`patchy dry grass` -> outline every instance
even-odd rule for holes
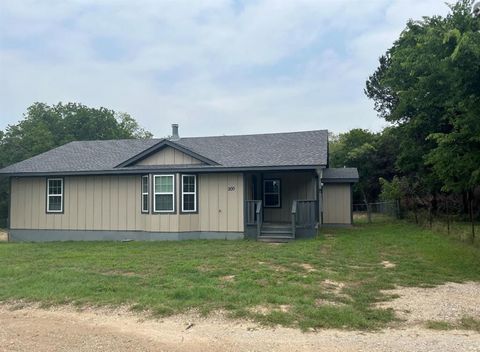
[[[0,301],[40,302],[46,305],[65,304],[111,306],[129,306],[136,310],[144,310],[161,317],[194,309],[205,314],[215,311],[225,311],[233,317],[247,317],[263,323],[299,327],[303,329],[327,327],[332,328],[363,329],[381,328],[396,318],[393,310],[377,307],[375,303],[390,298],[381,291],[398,285],[413,286],[431,286],[450,281],[480,281],[480,254],[478,249],[404,222],[395,222],[359,226],[348,229],[323,229],[328,236],[319,235],[315,240],[301,240],[278,246],[250,241],[125,242],[15,243],[0,243]]]
[[[425,324],[427,328],[435,330],[451,330],[455,329],[460,330],[468,330],[480,332],[480,320],[476,319],[472,317],[464,317],[456,322],[442,321],[429,321]]]

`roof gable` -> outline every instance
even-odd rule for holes
[[[180,145],[168,140],[161,140],[161,141],[138,154],[116,166],[120,168],[136,165],[185,165],[198,164],[217,165],[217,163]]]
[[[145,165],[153,166],[156,165],[181,165],[204,164],[206,163],[185,153],[175,148],[169,146],[165,146],[165,147],[134,163],[133,165],[138,165],[136,166]]]

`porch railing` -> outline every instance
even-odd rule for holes
[[[317,200],[294,200],[292,204],[292,233],[295,238],[296,228],[300,227],[303,228],[314,228],[316,224],[317,220]]]
[[[260,200],[246,200],[246,224],[249,225],[256,225],[257,227],[257,236],[260,236],[261,232],[261,227],[263,222],[262,213],[262,201]]]

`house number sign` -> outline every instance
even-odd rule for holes
[[[229,192],[234,191],[235,191],[235,186],[228,186],[228,190]]]

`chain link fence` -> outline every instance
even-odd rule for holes
[[[480,222],[478,218],[461,212],[452,202],[446,201],[439,204],[436,212],[432,212],[432,210],[425,207],[415,207],[413,210],[402,207],[400,201],[389,201],[385,202],[363,203],[353,204],[353,212],[354,224],[388,222],[393,220],[402,219],[418,225],[422,227],[430,229],[435,232],[444,234],[468,243],[472,243],[476,246],[480,247]]]
[[[354,222],[361,223],[387,221],[392,219],[396,219],[400,218],[400,210],[399,203],[394,201],[388,202],[362,203],[353,204],[353,210]]]

